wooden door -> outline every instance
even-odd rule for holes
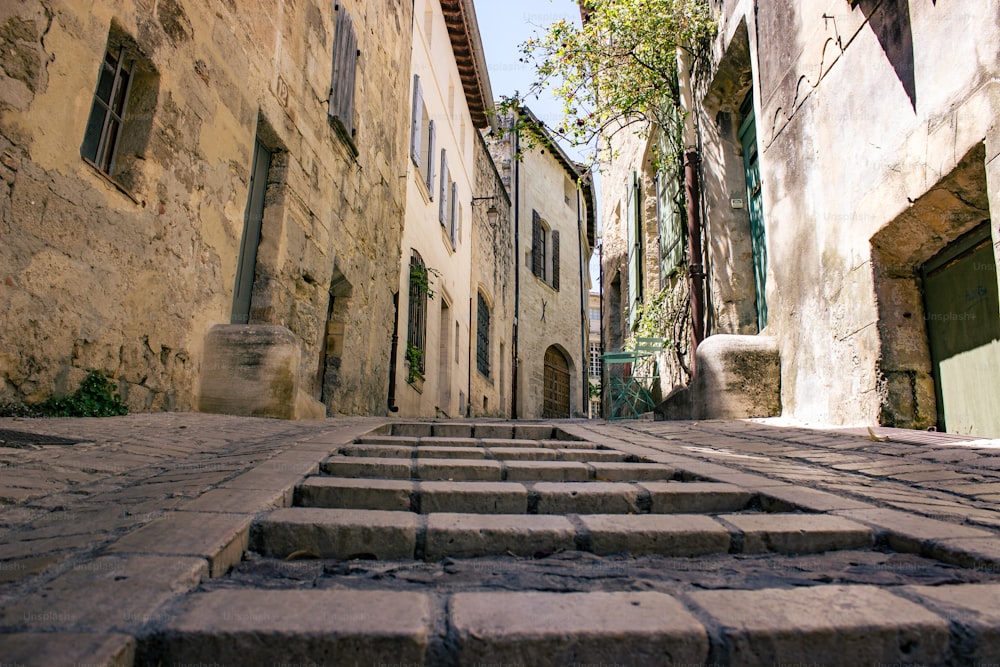
[[[739,136],[742,147],[748,200],[747,204],[750,222],[753,270],[754,274],[759,329],[764,329],[768,320],[768,311],[765,294],[766,290],[767,255],[761,191],[761,181],[758,162],[758,150],[752,94],[752,89],[741,106],[741,124]]]
[[[544,359],[544,381],[543,418],[565,418],[570,417],[570,379],[569,366],[565,357],[555,346],[547,348]]]
[[[272,154],[259,141],[255,139],[255,149],[251,173],[248,201],[245,213],[245,223],[238,262],[231,323],[236,324],[248,324],[258,247],[260,240],[268,173]]]

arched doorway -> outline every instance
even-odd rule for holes
[[[570,417],[570,380],[569,363],[564,354],[556,346],[551,346],[545,351],[544,364],[543,389],[543,418],[565,418]]]

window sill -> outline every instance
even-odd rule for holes
[[[144,207],[144,203],[134,195],[123,185],[114,179],[100,168],[98,165],[88,158],[82,156],[82,160],[94,170],[100,178],[124,195],[137,205]]]
[[[335,133],[348,149],[355,160],[359,155],[359,151],[350,132],[349,132],[341,119],[336,116],[328,115],[329,122]]]
[[[451,238],[450,232],[439,220],[439,226],[442,239],[446,248],[451,255],[457,252],[457,243],[453,242]]]

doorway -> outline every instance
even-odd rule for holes
[[[545,351],[544,362],[543,387],[543,418],[570,418],[570,379],[569,364],[564,354],[556,346],[551,346]]]
[[[258,247],[260,243],[268,176],[272,152],[262,144],[259,138],[255,138],[255,142],[248,198],[245,214],[245,221],[237,266],[236,281],[231,319],[231,324],[247,324],[249,319]]]
[[[740,128],[738,134],[742,149],[748,201],[747,205],[750,221],[752,260],[755,283],[755,296],[758,318],[758,330],[762,330],[767,325],[768,317],[766,290],[767,255],[761,189],[761,182],[758,159],[757,137],[753,104],[753,89],[751,88],[740,107]]]

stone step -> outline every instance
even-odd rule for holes
[[[365,435],[357,438],[354,444],[368,446],[394,446],[407,448],[420,447],[481,447],[490,448],[494,447],[515,448],[576,449],[614,451],[607,448],[603,448],[592,442],[577,440],[554,440],[550,439],[540,440],[505,438],[477,438],[455,437],[421,437],[378,435]]]
[[[399,423],[391,425],[391,432],[385,435],[401,437],[479,438],[492,439],[555,440],[560,439],[571,440],[576,439],[548,424],[476,423],[450,423]]]
[[[507,554],[528,557],[565,550],[581,550],[603,555],[620,553],[685,557],[726,552],[749,553],[773,552],[788,554],[871,547],[875,539],[871,529],[838,516],[751,513],[714,516],[685,514],[667,515],[590,514],[546,515],[442,513],[421,515],[406,511],[306,508],[277,509],[254,523],[249,548],[266,557],[278,558],[301,557],[341,559],[365,558],[383,560],[425,559],[438,560],[448,557],[472,557]]]
[[[345,456],[338,455],[329,458],[321,466],[322,472],[329,475],[352,478],[408,479],[450,481],[586,481],[591,480],[624,482],[633,481],[665,481],[673,478],[676,472],[669,466],[652,463],[559,461],[466,459]]]
[[[356,444],[341,446],[336,454],[352,457],[397,458],[452,458],[506,460],[552,460],[626,462],[630,459],[629,455],[613,450],[543,447],[497,446],[465,446],[382,444]]]
[[[652,482],[633,483],[623,482],[464,482],[396,480],[376,480],[320,476],[307,477],[297,488],[294,502],[296,506],[347,509],[370,509],[427,513],[454,512],[501,514],[535,513],[540,514],[575,514],[702,513],[737,512],[746,509],[754,496],[748,491],[733,485],[718,483]]]

